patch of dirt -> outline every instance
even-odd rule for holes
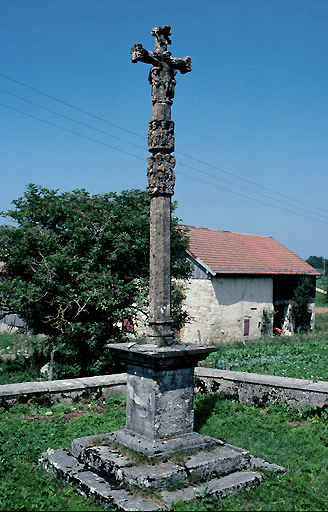
[[[68,422],[74,418],[84,416],[86,413],[91,411],[95,413],[102,413],[109,407],[105,407],[95,406],[95,407],[85,410],[73,410],[67,413],[63,413],[63,417],[66,422]],[[32,421],[37,421],[44,422],[48,420],[48,418],[52,416],[52,414],[47,414],[43,415],[37,415],[27,416],[28,419]]]
[[[68,413],[65,413],[63,416],[65,421],[67,421],[67,422],[74,418],[85,415],[86,413],[91,411],[98,414],[103,413],[108,407],[104,407],[96,406],[87,410],[81,411],[77,410],[73,410]]]
[[[315,307],[315,313],[318,315],[323,314],[327,314],[328,312],[328,307]]]
[[[77,411],[72,411],[63,415],[64,420],[67,422],[68,422],[72,419],[77,417],[84,416],[86,413],[86,411],[81,411],[75,410]]]

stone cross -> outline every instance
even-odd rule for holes
[[[171,279],[170,263],[171,241],[171,197],[174,193],[175,174],[174,176],[175,159],[171,154],[174,150],[174,124],[171,118],[171,106],[173,101],[176,82],[175,77],[178,69],[183,75],[191,70],[191,57],[174,58],[166,47],[170,44],[171,26],[153,28],[151,33],[155,38],[155,52],[145,50],[141,44],[134,45],[131,49],[131,58],[134,63],[139,61],[153,65],[149,74],[149,81],[152,87],[152,119],[148,126],[148,143],[150,155],[148,159],[148,177],[147,192],[151,198],[150,215],[150,267],[149,290],[149,319],[148,342],[161,346],[171,345],[175,343],[173,334],[170,301]]]

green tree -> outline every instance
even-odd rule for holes
[[[149,198],[144,191],[137,190],[91,195],[84,189],[64,193],[30,184],[22,197],[13,201],[15,208],[1,215],[14,221],[15,225],[3,225],[0,229],[0,258],[3,263],[0,293],[3,304],[2,309],[19,315],[33,332],[47,334],[55,350],[55,360],[59,362],[57,376],[74,377],[84,375],[94,375],[114,370],[111,355],[103,351],[105,342],[123,341],[127,338],[121,320],[147,308],[149,261]],[[189,275],[190,267],[185,257],[188,240],[183,230],[176,228],[178,220],[172,216],[172,277],[185,278]],[[177,327],[183,316],[175,301]]]
[[[311,312],[309,308],[310,303],[314,300],[314,287],[311,278],[307,277],[302,277],[299,282],[293,293],[291,313],[294,325],[295,331],[309,331],[310,329]]]
[[[317,277],[317,287],[327,292],[326,294],[320,295],[319,303],[324,303],[322,304],[328,303],[328,260],[322,257],[315,256],[311,256],[305,261],[309,264],[316,269],[320,271],[322,275],[319,277]]]
[[[320,257],[316,256],[310,256],[306,261],[307,263],[316,269],[319,270],[324,268],[324,259],[321,255]]]

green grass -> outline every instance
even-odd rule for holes
[[[322,274],[322,275],[317,277],[316,280],[316,287],[326,290],[327,290],[327,287],[328,277],[324,275],[324,269],[318,269]],[[328,300],[327,295],[317,292],[316,291],[316,295],[315,302],[317,307],[328,307]]]
[[[316,300],[315,298],[316,307],[328,307],[328,300],[326,295],[318,292],[316,292]]]
[[[178,503],[173,507],[177,510],[206,510],[323,511],[328,509],[328,410],[316,414],[309,409],[302,412],[284,405],[275,404],[263,409],[227,400],[220,395],[203,395],[197,394],[195,408],[195,429],[200,432],[248,450],[255,455],[287,468],[286,475],[272,475],[257,488],[232,498],[223,500],[203,499],[187,503]],[[124,427],[125,421],[125,409],[124,400],[113,397],[105,402],[99,401],[88,405],[60,406],[45,408],[36,406],[30,411],[26,405],[15,406],[8,410],[0,410],[0,510],[85,511],[104,510],[92,500],[79,496],[75,490],[51,476],[38,466],[38,458],[41,452],[68,446],[75,437],[107,432]]]
[[[45,362],[49,361],[50,357],[50,347],[48,341],[45,337],[35,336],[28,334],[23,334],[19,331],[14,332],[4,332],[0,333],[0,385],[20,382],[35,381],[40,380],[40,369]]]
[[[8,412],[0,408],[0,510],[73,511],[92,511],[103,509],[93,501],[79,496],[76,491],[48,474],[38,466],[38,456],[47,450],[67,447],[75,437],[103,433],[124,427],[125,423],[125,407],[123,399],[111,398],[107,403],[100,402],[88,405],[79,404],[74,407],[66,406],[52,407],[48,409],[36,407],[31,412],[26,405],[13,406]]]
[[[214,368],[248,372],[314,380],[328,380],[328,315],[319,315],[317,319],[316,332],[288,337],[283,336],[247,341],[245,346],[241,343],[226,345],[220,344],[218,352],[213,353],[207,358],[206,363]]]
[[[259,409],[245,404],[228,401],[221,396],[197,395],[196,426],[201,433],[222,439],[224,441],[249,450],[254,455],[285,467],[288,471],[283,475],[273,474],[257,488],[232,498],[221,500],[202,499],[201,501],[176,505],[176,510],[228,510],[251,511],[255,510],[276,511],[323,511],[328,509],[328,410],[319,415],[308,409],[302,413],[283,404],[274,404],[265,409]]]
[[[40,354],[44,353],[47,349],[47,343],[45,337],[30,335],[32,334],[24,334],[19,331],[7,332],[0,332],[0,354],[23,355],[31,355],[36,352]]]

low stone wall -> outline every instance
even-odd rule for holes
[[[89,401],[104,398],[111,394],[124,394],[126,391],[126,373],[119,374],[73,379],[48,381],[26,382],[14,384],[0,385],[0,406],[7,408],[16,403],[37,403],[46,406],[50,406],[59,403],[66,403],[70,404],[80,401]]]
[[[197,367],[195,371],[195,391],[212,393],[217,392],[222,392],[229,398],[259,406],[266,406],[274,402],[282,402],[292,406],[302,407],[308,405],[320,409],[328,406],[328,382],[321,381],[317,382],[306,380],[274,376]],[[7,408],[16,403],[37,403],[48,406],[58,403],[71,403],[106,398],[111,394],[126,394],[126,373],[120,374],[65,380],[20,383],[16,384],[0,385],[0,406]]]
[[[293,406],[300,407],[308,405],[320,409],[328,406],[328,382],[320,381],[316,382],[309,380],[298,379],[274,376],[214,369],[199,367],[195,369],[196,378],[195,387],[195,391],[212,393],[217,392],[223,392],[228,398],[262,407],[266,406],[274,402],[281,402]]]

